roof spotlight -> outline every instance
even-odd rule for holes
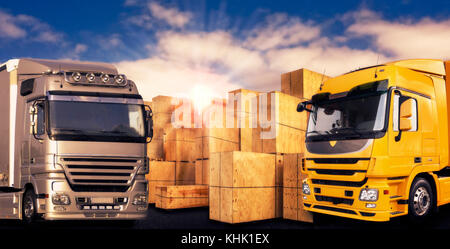
[[[79,72],[76,72],[72,73],[72,78],[75,82],[79,82],[81,79],[81,73]]]
[[[123,75],[118,75],[114,77],[115,83],[120,85],[124,83],[125,79]]]
[[[100,77],[103,83],[105,83],[109,82],[110,78],[111,77],[107,74],[102,74]]]
[[[87,80],[90,82],[94,82],[95,80],[95,74],[93,73],[88,73],[86,76]]]

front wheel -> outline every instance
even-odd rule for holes
[[[411,188],[409,197],[408,206],[409,215],[413,222],[421,222],[430,216],[435,205],[434,200],[434,194],[432,190],[431,186],[428,181],[422,178],[417,178],[413,183]]]
[[[23,198],[22,207],[22,216],[23,220],[26,224],[30,224],[36,221],[37,214],[36,209],[36,196],[33,190],[32,189],[28,189],[24,194]]]

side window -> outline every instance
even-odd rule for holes
[[[45,134],[45,129],[44,122],[45,118],[44,105],[43,103],[36,105],[37,109],[37,119],[36,126],[37,124],[36,131],[36,135],[41,135]]]
[[[409,100],[413,101],[412,102],[411,107],[411,116],[407,117],[411,122],[411,129],[405,131],[417,131],[418,129],[418,107],[417,100],[414,98],[407,96],[401,96],[397,94],[394,95],[393,114],[393,130],[395,131],[399,131],[400,115],[401,115],[400,111],[402,107],[402,104],[406,103]]]

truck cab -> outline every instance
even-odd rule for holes
[[[448,111],[448,93],[445,67],[448,63],[438,60],[412,60],[398,61],[361,69],[330,79],[322,84],[320,91],[309,100],[299,104],[297,111],[308,111],[309,115],[306,136],[306,150],[304,164],[301,169],[307,176],[302,186],[304,208],[309,211],[350,218],[372,221],[387,221],[394,217],[408,214],[414,219],[422,219],[430,215],[437,206],[450,202],[450,172],[448,168],[449,142]]]
[[[23,219],[30,223],[37,218],[48,220],[81,220],[85,219],[122,220],[135,220],[145,218],[147,209],[147,182],[144,175],[148,173],[147,142],[152,136],[152,118],[151,109],[145,106],[134,82],[119,74],[114,66],[104,63],[64,61],[35,59],[12,59],[0,66],[0,82],[2,86],[0,96],[2,119],[0,123],[0,131],[2,138],[0,142],[0,218],[13,219]]]

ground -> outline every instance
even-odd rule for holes
[[[94,222],[90,221],[75,221],[40,222],[32,226],[32,228],[67,229],[75,230],[80,229],[136,229],[140,230],[145,229],[155,229],[200,230],[220,229],[231,230],[238,230],[247,229],[268,231],[272,230],[287,229],[292,230],[297,229],[302,230],[339,229],[408,229],[412,226],[407,217],[401,217],[395,218],[388,222],[368,222],[324,215],[317,218],[321,218],[314,224],[300,222],[281,219],[277,219],[239,224],[227,224],[211,220],[209,220],[209,213],[208,208],[198,208],[168,211],[155,208],[153,205],[149,205],[148,214],[146,219],[131,225],[128,223],[105,221],[98,221]],[[450,205],[440,207],[439,212],[432,217],[426,222],[420,225],[421,228],[444,229],[450,229]],[[4,220],[0,222],[0,229],[21,229],[25,227],[21,222]]]

